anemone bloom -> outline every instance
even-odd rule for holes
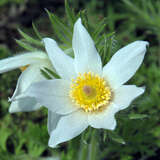
[[[89,126],[96,128],[102,128],[112,130],[114,130],[116,126],[116,121],[114,115],[119,111],[128,107],[133,100],[144,92],[144,88],[137,87],[134,85],[124,85],[135,73],[141,64],[143,60],[148,42],[142,41],[136,41],[117,51],[108,63],[103,68],[100,57],[89,34],[82,24],[80,19],[78,19],[74,26],[74,30],[72,42],[72,46],[74,53],[74,59],[68,56],[60,49],[55,41],[49,38],[44,38],[43,40],[45,47],[50,59],[58,74],[60,75],[61,79],[47,80],[39,82],[34,84],[27,90],[26,94],[35,98],[41,104],[45,106],[52,111],[61,115],[63,115],[58,122],[55,130],[51,131],[49,143],[49,147],[54,147],[60,143],[67,141],[78,135],[82,132]]]
[[[9,112],[14,113],[12,112],[26,111],[30,111],[35,110],[41,107],[42,106],[38,103],[37,102],[35,98],[29,96],[22,99],[16,100],[16,98],[23,95],[23,94],[30,85],[35,82],[45,79],[43,75],[41,74],[40,69],[44,68],[42,67],[46,67],[52,69],[53,69],[52,65],[49,60],[47,54],[41,51],[36,51],[38,52],[32,52],[16,55],[16,56],[0,60],[0,73],[8,72],[17,68],[20,68],[22,72],[18,80],[17,85],[15,91],[13,95],[9,100],[12,101],[11,106],[10,104]]]

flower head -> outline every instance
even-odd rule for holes
[[[42,39],[50,59],[58,74],[60,75],[61,79],[47,80],[39,82],[34,84],[27,90],[26,94],[35,98],[38,102],[54,112],[62,115],[57,125],[56,129],[52,131],[50,135],[49,146],[54,147],[58,144],[69,140],[83,132],[89,125],[95,128],[101,128],[114,130],[116,126],[115,114],[119,111],[128,107],[133,100],[144,92],[144,88],[137,87],[134,85],[124,85],[135,73],[141,64],[143,60],[148,42],[142,41],[136,41],[117,51],[108,63],[102,68],[102,64],[101,59],[96,49],[93,41],[89,34],[81,22],[81,19],[78,19],[74,26],[72,46],[74,53],[74,59],[68,56],[60,49],[55,41],[49,38]]]
[[[16,98],[23,95],[23,94],[32,83],[40,81],[45,79],[43,75],[41,74],[40,69],[44,68],[42,67],[47,67],[51,69],[53,69],[53,68],[48,58],[47,54],[41,51],[36,51],[38,52],[32,52],[16,55],[16,56],[0,60],[0,73],[2,73],[19,68],[22,72],[18,80],[17,84],[16,89],[11,99],[9,100],[12,101],[9,110],[12,114],[13,112],[26,111],[30,111],[35,110],[41,107],[42,106],[38,103],[37,102],[35,98],[29,96],[18,100],[16,100]]]
[[[70,96],[72,100],[75,104],[79,106],[86,112],[92,112],[97,111],[102,108],[107,106],[111,100],[112,92],[109,86],[110,85],[107,85],[105,80],[99,76],[98,75],[94,75],[94,73],[88,72],[89,73],[84,73],[82,76],[81,74],[74,80],[72,80],[71,88],[70,92]]]

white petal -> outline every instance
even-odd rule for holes
[[[17,84],[16,89],[11,99],[12,100],[17,96],[18,96],[24,92],[26,91],[26,90],[32,83],[43,80],[45,79],[43,75],[41,74],[40,69],[44,66],[39,64],[37,65],[30,65],[27,69],[23,71],[18,80]]]
[[[80,111],[79,112],[75,112],[71,114],[61,117],[61,118],[58,123],[56,129],[52,131],[51,136],[49,140],[49,146],[54,148],[55,147],[59,144],[63,142],[65,142],[77,136],[82,132],[88,127],[87,117],[88,116]]]
[[[39,51],[35,52],[30,52],[22,54],[17,55],[13,57],[8,58],[0,60],[0,73],[3,73],[14,69],[19,68],[23,66],[25,66],[29,64],[38,63],[39,61],[40,60],[47,59],[47,55],[43,52]]]
[[[92,72],[99,74],[101,74],[102,70],[102,66],[101,59],[96,49],[93,41],[89,34],[83,25],[82,25],[80,17],[75,24],[74,27],[73,37],[72,42],[72,46],[74,51],[75,57],[75,63],[77,72],[78,72],[82,73],[91,71]]]
[[[79,109],[78,107],[73,105],[69,96],[70,85],[69,81],[64,80],[60,79],[57,79],[53,80],[47,80],[36,83],[35,83],[26,91],[25,95],[28,96],[35,97],[38,102],[46,107],[52,111],[57,113],[60,114],[67,114]]]
[[[119,107],[119,111],[120,110],[127,108],[130,105],[133,100],[139,96],[144,93],[145,89],[142,87],[137,87],[134,85],[124,85],[118,88],[118,89],[114,91],[114,96],[113,103],[114,103]]]
[[[12,101],[9,111],[13,113],[13,112],[26,111],[32,111],[40,108],[41,106],[40,104],[36,102],[35,98],[34,98],[28,97],[30,96],[24,98],[20,100],[20,99],[15,101],[16,98],[24,95],[24,93],[32,83],[40,81],[45,79],[43,75],[41,74],[40,69],[45,66],[45,67],[49,67],[48,63],[50,62],[43,61],[43,63],[31,65],[25,70],[23,71],[18,80],[16,87],[16,89],[10,101]]]
[[[108,63],[104,66],[103,71],[103,76],[107,79],[110,84],[112,88],[116,89],[117,88],[121,85],[128,81],[135,73],[140,66],[144,58],[144,56],[146,52],[146,47],[148,44],[148,42],[142,41],[136,41],[132,43],[121,49],[115,53],[115,54]]]
[[[52,131],[56,128],[57,124],[61,117],[61,115],[59,115],[49,110],[48,111],[48,125],[47,123],[48,127],[48,131],[50,135]]]
[[[44,38],[43,41],[45,45],[46,50],[50,59],[51,60],[53,65],[58,73],[61,77],[62,78],[67,79],[71,79],[76,76],[74,64],[74,60],[69,56],[64,53],[58,46],[56,42],[52,39],[48,38]]]
[[[36,99],[31,97],[27,97],[11,102],[11,104],[9,110],[10,113],[21,112],[28,112],[37,110],[42,106],[38,103],[37,103]]]
[[[89,125],[90,125],[94,128],[102,128],[112,130],[114,130],[116,126],[116,121],[114,116],[117,111],[118,113],[118,109],[116,105],[112,103],[108,106],[107,107],[107,108],[101,112],[96,113],[92,113],[88,115],[88,117]]]
[[[114,91],[114,97],[113,101],[104,111],[97,113],[90,114],[88,117],[89,124],[93,127],[96,128],[102,128],[107,129],[114,130],[116,126],[116,121],[114,115],[119,111],[128,107],[133,100],[144,92],[144,88],[139,88],[133,85],[124,85],[118,88],[118,89]]]

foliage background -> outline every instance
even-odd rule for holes
[[[143,64],[136,74],[128,83],[140,86],[146,86],[146,90],[145,94],[132,103],[132,104],[128,109],[117,114],[118,124],[116,132],[122,138],[112,137],[108,137],[103,141],[99,141],[100,145],[100,158],[103,160],[136,160],[134,159],[143,160],[158,160],[160,152],[160,122],[159,118],[160,108],[160,71],[159,67],[160,63],[160,0],[118,0],[87,0],[89,1],[81,0],[70,0],[69,3],[71,7],[77,12],[80,10],[86,9],[90,23],[92,26],[104,17],[106,17],[107,24],[104,31],[107,33],[115,32],[116,42],[119,47],[121,47],[135,40],[146,40],[151,43]],[[45,109],[30,113],[23,113],[9,114],[8,112],[9,104],[7,100],[13,93],[20,70],[10,72],[0,75],[0,160],[7,160],[9,159],[16,160],[22,159],[27,160],[32,160],[47,159],[47,157],[60,156],[62,160],[69,160],[76,159],[76,154],[79,149],[79,137],[67,143],[62,144],[58,149],[52,149],[47,146],[49,136],[48,136],[46,124],[47,122],[47,110]],[[32,1],[26,0],[0,0],[0,59],[13,55],[23,50],[25,50],[17,45],[15,39],[20,39],[21,37],[17,30],[18,27],[30,35],[35,36],[32,27],[32,22],[34,22],[41,33],[46,36],[54,37],[54,33],[50,24],[47,14],[44,9],[45,8],[59,16],[64,20],[66,20],[64,2],[63,0],[36,0]],[[147,115],[147,118],[142,116],[138,117],[132,117],[133,113]],[[126,143],[125,145],[121,143],[123,139]],[[82,145],[84,148],[87,144],[83,143]]]

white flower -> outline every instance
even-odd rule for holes
[[[44,38],[44,42],[47,53],[61,79],[47,80],[39,82],[34,84],[27,90],[26,95],[32,96],[36,98],[38,102],[54,112],[62,115],[62,116],[57,125],[56,129],[52,131],[50,135],[49,146],[54,147],[60,143],[67,141],[78,135],[82,132],[89,126],[96,128],[102,128],[112,130],[114,130],[116,126],[116,121],[114,116],[117,112],[126,108],[130,105],[133,100],[144,92],[144,88],[137,87],[134,85],[124,85],[135,73],[141,64],[143,60],[148,42],[142,41],[136,41],[117,51],[108,63],[102,68],[102,64],[101,59],[94,45],[94,43],[87,31],[81,23],[81,19],[78,19],[74,26],[74,29],[72,45],[74,53],[74,59],[68,56],[60,49],[55,41],[49,38]]]
[[[52,65],[49,60],[47,54],[41,51],[36,51],[38,52],[30,52],[22,54],[17,55],[13,57],[8,58],[1,60],[0,61],[0,73],[9,72],[7,71],[13,70],[17,68],[21,68],[22,72],[18,80],[16,88],[14,93],[10,101],[12,101],[11,106],[10,104],[9,112],[14,113],[12,112],[27,111],[32,111],[40,108],[41,106],[36,100],[35,98],[29,96],[18,100],[16,100],[16,98],[23,95],[23,94],[26,90],[32,83],[37,82],[43,80],[45,80],[44,76],[41,73],[40,69],[43,69],[43,67],[47,67],[48,68],[53,69]]]

